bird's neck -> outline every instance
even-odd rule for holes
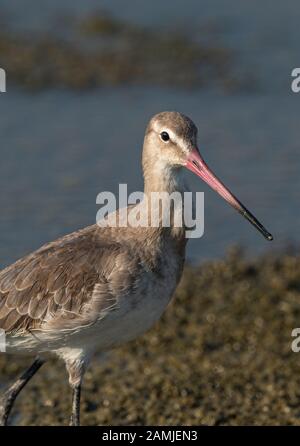
[[[183,251],[186,243],[184,221],[183,217],[184,213],[184,192],[188,190],[184,182],[180,168],[173,168],[166,166],[160,166],[158,161],[152,165],[150,169],[144,169],[144,192],[145,196],[143,206],[148,206],[148,214],[150,222],[156,221],[157,225],[157,229],[160,234],[174,240],[180,250]],[[169,227],[165,225],[166,221],[170,223]],[[181,226],[177,225],[180,220],[182,222]],[[155,212],[155,218],[152,217]]]
[[[182,172],[182,168],[172,167],[162,164],[158,161],[152,165],[151,168],[144,168],[144,192],[150,199],[151,193],[156,192],[165,192],[170,194],[174,192],[184,193],[187,189],[183,179]]]

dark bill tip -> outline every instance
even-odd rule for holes
[[[252,213],[242,206],[241,209],[238,209],[239,212],[256,228],[267,240],[272,241],[273,239],[273,237],[266,229],[253,215]]]

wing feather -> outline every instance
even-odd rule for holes
[[[138,260],[134,260],[119,244],[100,237],[98,226],[92,226],[62,238],[43,247],[0,272],[0,327],[9,332],[23,332],[37,328],[42,329],[49,327],[76,325],[76,318],[87,323],[92,322],[96,318],[117,306],[118,297],[133,285],[136,269],[139,264]]]

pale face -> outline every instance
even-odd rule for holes
[[[197,146],[197,129],[190,119],[176,112],[165,112],[154,116],[148,126],[145,138],[144,150],[146,150],[148,157],[157,162],[158,160],[162,163],[169,167],[175,166],[173,167],[185,166],[189,155],[193,149]]]

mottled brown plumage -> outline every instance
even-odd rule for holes
[[[103,228],[93,225],[46,245],[0,272],[0,326],[9,334],[23,334],[32,330],[48,329],[57,326],[60,330],[80,327],[96,322],[109,308],[111,312],[118,303],[118,298],[134,291],[138,284],[141,275],[146,272],[160,276],[160,264],[163,260],[163,250],[166,236],[161,228],[148,231],[147,243],[141,238],[142,230],[132,227],[133,239],[128,238],[128,229],[120,228]],[[179,243],[174,238],[174,249],[184,261],[182,249]],[[137,249],[136,242],[140,242]]]
[[[40,329],[46,324],[58,319],[62,320],[66,315],[74,321],[76,317],[80,319],[91,303],[91,297],[96,283],[101,284],[106,294],[102,304],[105,309],[105,298],[109,299],[108,278],[113,266],[113,259],[119,252],[121,248],[118,244],[101,242],[97,236],[99,228],[95,225],[44,246],[32,254],[20,260],[0,273],[0,327],[5,329],[7,333],[14,332],[23,332],[27,330]]]

